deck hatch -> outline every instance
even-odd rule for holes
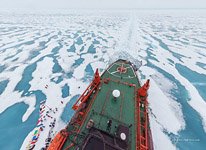
[[[91,128],[89,132],[82,145],[82,146],[81,150],[114,150],[127,150],[128,148],[128,142],[126,141],[121,140],[118,136],[116,136],[109,134],[106,132],[96,128]]]

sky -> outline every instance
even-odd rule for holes
[[[37,9],[52,9],[71,8],[104,8],[154,8],[206,8],[206,0],[0,0],[0,8],[16,8]]]

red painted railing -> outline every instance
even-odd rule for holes
[[[150,147],[148,143],[149,141],[148,139],[151,137],[148,137],[148,105],[147,96],[147,92],[149,88],[149,80],[147,80],[147,81],[142,87],[137,90],[136,105],[137,113],[136,118],[137,116],[137,125],[136,142],[136,150],[150,150],[149,147]]]

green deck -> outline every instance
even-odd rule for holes
[[[120,60],[111,65],[103,74],[101,77],[101,82],[98,93],[91,96],[91,107],[86,117],[86,119],[80,130],[80,134],[85,135],[88,133],[88,129],[85,127],[90,119],[94,120],[94,127],[106,131],[107,126],[107,122],[110,118],[112,120],[112,124],[111,129],[109,133],[114,136],[116,130],[115,126],[122,124],[128,126],[133,125],[130,127],[129,146],[129,150],[134,150],[136,145],[136,119],[135,112],[136,101],[135,96],[136,98],[135,92],[140,86],[138,79],[131,64]],[[118,97],[115,101],[111,91],[117,89],[121,92],[120,97]],[[117,71],[118,67],[122,66],[127,69],[126,73],[121,73]],[[68,138],[63,147],[64,150],[69,144],[70,146],[72,137],[70,137],[70,141]],[[77,143],[81,143],[83,138],[77,139]],[[107,83],[103,82],[104,80],[110,78],[110,81]],[[125,83],[131,84],[135,84],[137,86],[130,86]],[[68,126],[68,131],[74,130]],[[76,149],[75,145],[72,149]]]

